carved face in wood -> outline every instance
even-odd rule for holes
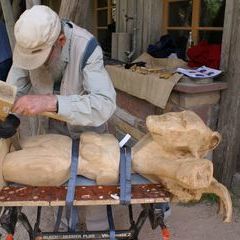
[[[184,111],[177,113],[167,113],[163,115],[153,116],[148,116],[146,123],[149,130],[153,138],[165,151],[170,152],[176,156],[181,157],[193,156],[197,158],[201,158],[205,156],[209,150],[214,149],[219,143],[221,139],[220,134],[209,129],[204,123],[198,115],[190,111]]]

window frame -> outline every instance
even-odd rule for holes
[[[183,2],[187,0],[163,0],[163,23],[162,30],[163,34],[167,34],[169,29],[170,30],[186,30],[190,32],[191,30],[192,34],[192,39],[195,46],[199,41],[199,32],[202,31],[216,31],[223,32],[223,27],[202,27],[200,26],[201,6],[201,0],[192,0],[192,22],[191,26],[187,27],[181,27],[173,26],[169,27],[169,3],[176,2]]]
[[[107,0],[107,6],[105,7],[98,8],[98,0],[95,0],[95,6],[96,22],[96,35],[98,38],[98,30],[102,30],[100,29],[107,30],[108,28],[108,24],[111,24],[112,22],[112,10],[113,6],[112,4],[112,0]],[[107,16],[108,14],[107,19],[107,25],[106,25],[107,26],[98,26],[98,12],[101,11],[105,11],[103,10],[107,10]]]

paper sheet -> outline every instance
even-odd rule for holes
[[[217,76],[221,74],[222,72],[222,71],[215,69],[204,66],[201,67],[197,69],[191,69],[177,68],[177,72],[185,75],[192,78],[212,78]]]

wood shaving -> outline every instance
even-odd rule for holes
[[[118,195],[116,194],[111,194],[110,196],[115,200],[119,200],[120,199]]]

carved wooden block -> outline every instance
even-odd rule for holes
[[[6,181],[19,183],[27,185],[38,186],[59,186],[66,182],[69,178],[71,159],[71,152],[72,140],[66,136],[54,134],[50,134],[46,135],[42,135],[28,138],[21,143],[23,150],[8,153],[4,160],[3,169],[3,176]],[[118,171],[120,156],[118,142],[112,135],[108,134],[99,135],[99,134],[90,132],[81,134],[78,174],[95,180],[99,184],[111,184],[118,182],[119,169]]]

